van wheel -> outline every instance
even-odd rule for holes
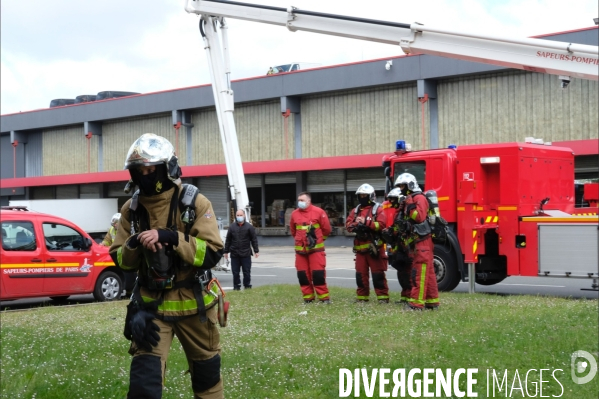
[[[108,301],[119,300],[121,293],[123,287],[121,278],[115,273],[110,271],[106,271],[100,275],[96,283],[94,293],[94,298],[98,301]]]
[[[460,281],[460,274],[457,268],[454,254],[451,249],[439,244],[434,244],[434,254],[433,261],[435,269],[435,273],[437,278],[438,290],[448,292],[456,288]]]
[[[63,301],[69,298],[69,295],[64,295],[66,296],[51,296],[50,299],[51,299],[58,302]]]

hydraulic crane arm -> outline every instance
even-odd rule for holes
[[[222,18],[231,18],[277,25],[285,26],[291,31],[305,31],[397,45],[407,54],[427,54],[478,62],[548,74],[560,75],[564,88],[572,77],[599,81],[599,47],[594,46],[529,38],[514,38],[455,31],[417,23],[409,24],[367,19],[301,10],[294,7],[283,8],[221,0],[186,0],[186,12]]]
[[[233,116],[234,106],[233,92],[231,88],[230,75],[230,65],[228,53],[228,45],[227,28],[224,18],[202,15],[199,24],[200,31],[202,35],[210,69],[213,93],[221,138],[227,170],[230,191],[231,197],[235,204],[235,209],[245,209],[247,222],[251,223],[251,212],[241,158],[239,145]],[[222,36],[222,45],[219,36],[219,28]]]

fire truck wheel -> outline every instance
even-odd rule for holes
[[[98,301],[108,301],[119,300],[123,286],[121,278],[115,273],[111,271],[106,271],[100,275],[96,283],[94,293],[94,298]]]
[[[454,254],[451,249],[439,244],[434,244],[434,265],[437,278],[438,290],[448,292],[456,288],[460,280],[460,274],[457,267]]]
[[[504,276],[500,277],[491,279],[490,278],[486,279],[476,279],[476,283],[484,286],[488,286],[496,284],[501,282],[508,276]]]

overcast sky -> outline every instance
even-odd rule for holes
[[[1,33],[0,114],[6,114],[48,107],[51,99],[68,98],[110,90],[146,93],[210,83],[206,57],[198,27],[198,17],[184,12],[185,0],[105,0],[97,1],[63,0],[41,1],[1,0]],[[589,27],[599,14],[596,0],[371,0],[252,0],[247,2],[284,7],[292,5],[301,9],[406,23],[418,22],[471,31],[524,37]],[[292,33],[281,27],[233,20],[229,20],[229,36],[233,79],[264,75],[270,66],[298,61],[329,65],[402,55],[400,47],[301,32]]]

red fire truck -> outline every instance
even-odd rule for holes
[[[593,280],[593,289],[597,290],[598,266],[599,219],[597,207],[575,208],[574,195],[574,156],[571,149],[538,143],[508,143],[464,146],[412,152],[404,141],[397,141],[395,154],[383,157],[383,165],[389,186],[402,173],[412,173],[423,191],[436,190],[441,215],[448,221],[450,231],[446,242],[435,244],[434,259],[439,288],[445,291],[452,291],[462,279],[484,285],[496,284],[509,276],[535,276],[585,278]],[[586,199],[591,204],[597,204],[596,186],[594,190],[588,190]],[[474,281],[468,277],[472,271],[475,275]]]
[[[597,209],[580,210],[581,216],[574,216],[574,158],[571,149],[530,143],[508,143],[408,152],[404,142],[399,141],[395,154],[385,158],[384,162],[389,180],[406,171],[414,174],[423,190],[437,190],[441,212],[450,224],[451,230],[447,242],[435,245],[435,264],[440,290],[453,290],[461,279],[470,282],[473,291],[475,282],[487,285],[495,284],[512,275],[592,278],[594,290],[598,288],[598,224]],[[282,26],[293,32],[304,31],[397,45],[407,54],[429,54],[557,75],[565,89],[573,77],[598,81],[599,47],[531,38],[512,38],[448,29],[420,23],[408,24],[302,10],[292,6],[285,8],[218,0],[186,0],[185,11],[200,15],[200,28],[211,69],[213,89],[231,187],[231,195],[240,207],[247,207],[247,195],[233,118],[233,92],[230,87],[227,23],[225,18],[230,18]]]
[[[11,300],[15,299],[47,296],[56,300],[65,299],[72,295],[93,293],[95,299],[99,301],[109,301],[119,299],[123,288],[123,273],[114,264],[108,253],[108,249],[94,242],[89,235],[76,225],[62,218],[41,213],[29,211],[24,207],[1,207],[1,226],[2,238],[0,250],[0,300]]]

